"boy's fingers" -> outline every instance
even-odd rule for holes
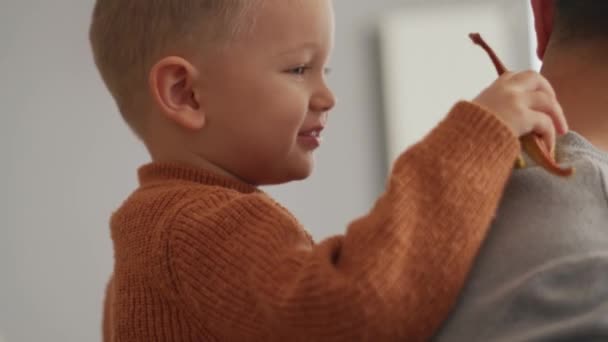
[[[567,121],[565,117],[563,109],[557,100],[555,91],[547,79],[535,71],[525,71],[514,77],[520,80],[521,84],[529,91],[534,91],[541,99],[537,107],[533,106],[532,108],[546,113],[553,118],[556,129],[559,134],[566,134],[569,129]]]
[[[552,118],[543,112],[534,112],[533,115],[537,118],[535,118],[537,123],[534,128],[534,133],[541,136],[550,152],[552,152],[554,148],[556,139],[556,133],[555,126],[553,122]]]
[[[521,72],[512,74],[511,79],[514,82],[524,91],[543,91],[555,98],[556,94],[553,88],[547,79],[535,71],[529,70]]]
[[[530,103],[529,104],[530,108],[536,111],[545,113],[546,115],[550,116],[552,120],[557,132],[561,135],[567,133],[568,129],[568,125],[564,115],[563,110],[560,104],[550,95],[542,91],[537,91],[533,93],[529,99]]]

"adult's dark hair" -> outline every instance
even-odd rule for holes
[[[555,0],[556,14],[554,24],[554,31],[558,40],[567,42],[572,41],[604,39],[608,41],[608,0]]]

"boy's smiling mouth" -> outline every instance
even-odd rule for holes
[[[321,125],[306,130],[300,131],[297,139],[299,144],[303,146],[308,149],[313,150],[319,147],[322,141],[321,133],[325,127]]]

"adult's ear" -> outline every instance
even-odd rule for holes
[[[555,5],[554,0],[531,0],[534,18],[537,41],[537,56],[543,61],[554,27]]]

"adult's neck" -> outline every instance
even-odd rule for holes
[[[583,136],[600,149],[608,152],[608,43],[588,43],[554,44],[550,45],[544,58],[541,72],[552,84],[557,94],[558,99],[563,108],[571,129]]]

